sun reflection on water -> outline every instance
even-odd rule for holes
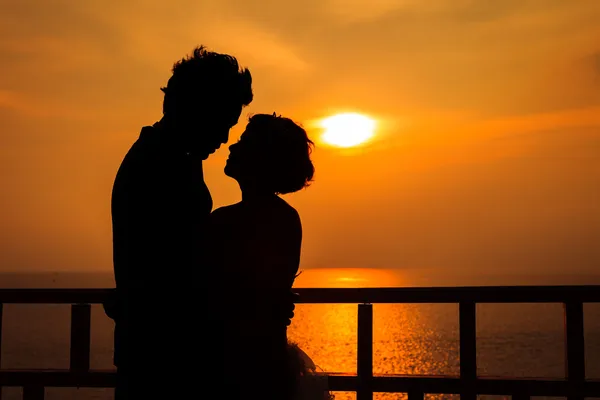
[[[398,271],[382,269],[356,268],[321,268],[317,269],[311,269],[301,270],[299,276],[295,279],[294,287],[299,288],[305,288],[309,287],[320,288],[341,288],[364,287],[397,287],[406,286],[407,283]]]
[[[457,375],[459,371],[458,356],[458,307],[454,305],[375,304],[374,309],[374,353],[373,358],[375,374],[426,374],[439,375],[444,374]],[[319,367],[328,372],[357,373],[357,304],[302,304],[297,306],[296,315],[289,330],[289,338],[300,345]],[[377,271],[366,269],[332,269],[328,270],[310,270],[300,276],[295,287],[369,287],[402,286],[406,285],[398,275],[388,271]],[[403,398],[400,394],[377,393],[375,399],[394,399]],[[355,393],[335,393],[338,400],[355,398]]]
[[[458,338],[457,305],[391,305],[379,304],[374,306],[374,373],[413,374],[458,374]],[[357,337],[357,305],[346,304],[323,305],[319,304],[298,305],[295,318],[289,332],[290,338],[301,346],[324,371],[356,373]]]

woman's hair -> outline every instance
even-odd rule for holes
[[[315,169],[310,157],[314,144],[309,138],[305,130],[288,118],[278,116],[274,115],[262,114],[257,114],[250,117],[246,130],[256,133],[252,142],[257,147],[255,151],[262,167],[267,186],[278,194],[292,193],[308,186],[313,179]]]
[[[194,49],[192,54],[176,62],[171,69],[173,73],[166,87],[160,88],[165,94],[163,111],[166,115],[174,108],[191,104],[215,104],[213,103],[247,106],[253,99],[251,72],[246,68],[241,68],[236,58],[232,56],[209,51],[202,45]]]

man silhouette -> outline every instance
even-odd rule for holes
[[[203,177],[202,161],[228,140],[230,128],[237,123],[243,108],[253,100],[251,75],[248,69],[241,69],[235,57],[208,51],[201,45],[189,56],[175,63],[172,75],[164,89],[163,118],[152,126],[146,126],[123,160],[115,180],[112,195],[113,249],[116,296],[105,305],[106,313],[115,320],[115,364],[117,368],[117,384],[115,396],[118,400],[156,397],[177,398],[195,393],[204,384],[214,383],[215,376],[224,374],[220,364],[217,327],[211,325],[209,298],[204,298],[210,283],[202,281],[203,256],[204,228],[212,207],[212,199]],[[286,318],[293,316],[293,303],[281,313]],[[213,365],[211,371],[199,370],[197,365]]]

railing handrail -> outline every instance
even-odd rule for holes
[[[36,385],[48,387],[83,387],[114,388],[116,381],[115,369],[93,369],[84,373],[78,373],[67,370],[55,369],[31,369],[25,370],[9,369],[0,371],[0,386],[7,384],[18,386]],[[499,377],[488,376],[477,378],[474,384],[478,387],[477,393],[488,395],[504,395],[522,390],[526,390],[538,396],[567,396],[571,390],[568,380],[559,378]],[[375,374],[372,379],[376,392],[387,392],[396,393],[416,388],[426,388],[425,393],[460,394],[462,381],[459,376],[441,376],[402,374]],[[334,387],[336,391],[356,391],[358,387],[358,375],[353,373],[328,373],[317,373],[328,378],[330,386]],[[600,380],[589,380],[584,383],[588,391],[600,392]]]
[[[297,288],[293,290],[300,295],[298,303],[318,303],[322,304],[343,303],[459,303],[464,302],[487,303],[561,303],[574,301],[588,303],[595,303],[600,302],[600,285],[557,285],[555,286],[474,286],[452,287],[393,287],[371,288]],[[104,288],[77,289],[47,288],[32,288],[14,289],[0,289],[0,303],[55,304],[96,304],[104,302],[114,289]]]

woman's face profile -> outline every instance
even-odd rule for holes
[[[245,177],[258,173],[259,167],[259,163],[261,156],[259,153],[262,147],[260,141],[260,133],[247,127],[237,142],[229,146],[230,153],[225,166],[225,174],[239,181]]]

